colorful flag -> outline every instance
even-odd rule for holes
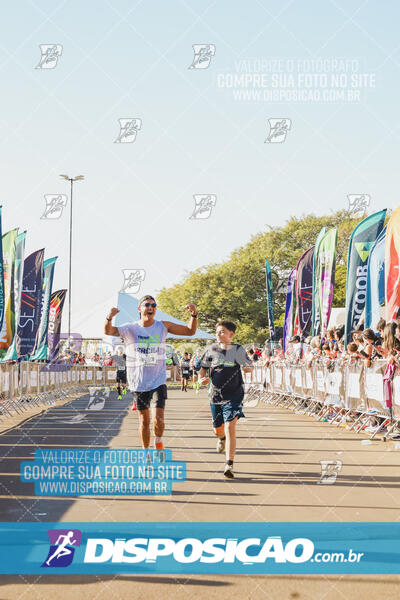
[[[318,296],[318,308],[320,316],[320,331],[323,337],[328,327],[333,298],[335,273],[337,234],[337,227],[327,231],[320,242],[316,259],[316,286],[315,290]]]
[[[307,337],[310,331],[312,322],[313,283],[313,268],[314,246],[313,246],[306,250],[299,260],[296,269],[297,273],[296,282],[296,303],[297,307],[296,311],[298,324],[298,332],[300,336]]]
[[[67,290],[64,289],[54,292],[51,296],[49,312],[48,333],[48,359],[53,362],[57,357],[59,352],[62,312]]]
[[[386,215],[386,208],[373,214],[362,220],[355,228],[350,238],[348,252],[346,287],[346,314],[344,342],[346,346],[351,340],[351,333],[359,324],[365,307],[367,283],[368,261],[368,257],[372,247],[383,228]]]
[[[385,299],[385,249],[386,227],[385,227],[372,247],[368,259],[367,283],[365,313],[365,328],[371,328],[375,330],[381,315],[381,307],[384,303]]]
[[[18,327],[21,303],[21,294],[24,260],[26,234],[26,230],[17,236],[15,257],[14,278],[14,307],[15,323]],[[18,358],[16,348],[16,337],[14,334],[13,340],[6,353],[2,361],[15,360]]]
[[[274,341],[275,337],[274,319],[273,306],[273,285],[271,268],[268,260],[265,258],[266,272],[266,279],[267,301],[267,307],[269,327],[270,337],[270,341]]]
[[[44,249],[40,249],[29,255],[24,261],[23,278],[21,292],[21,306],[16,338],[16,347],[18,357],[23,357],[31,354],[35,344],[36,334],[39,326],[41,310],[43,277],[43,267]]]
[[[36,337],[35,345],[30,360],[47,360],[47,347],[48,325],[49,310],[54,272],[55,264],[57,257],[54,257],[43,262],[43,274],[42,297],[40,322]]]
[[[288,281],[287,287],[286,302],[285,315],[283,337],[283,349],[284,353],[286,353],[288,346],[289,339],[291,338],[293,329],[293,305],[294,293],[293,295],[296,273],[296,269],[293,269],[290,274]]]
[[[319,233],[316,241],[314,250],[313,259],[313,288],[312,311],[312,335],[316,336],[320,334],[320,320],[319,307],[318,296],[316,292],[316,259],[320,243],[326,232],[326,227],[323,227]]]
[[[15,263],[16,241],[19,230],[15,229],[8,232],[2,236],[3,267],[4,287],[4,314],[2,326],[0,334],[0,349],[4,350],[8,348],[12,342],[14,336],[15,330],[14,297],[14,273]]]
[[[390,218],[387,225],[385,248],[385,290],[386,312],[386,322],[396,319],[400,309],[400,206],[395,209]]]

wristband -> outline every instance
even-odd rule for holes
[[[111,322],[112,320],[112,318],[106,318],[107,321]]]
[[[194,316],[194,314],[191,314],[192,319],[193,318],[197,318],[197,312]]]

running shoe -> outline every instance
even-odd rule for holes
[[[122,399],[122,395],[120,395],[122,394],[118,395],[118,400],[121,400]]]
[[[125,387],[122,392],[123,395],[126,395],[127,391]]]
[[[157,450],[160,450],[164,449],[164,445],[163,442],[154,442],[154,445]]]
[[[137,405],[135,401],[134,401],[132,405],[131,410],[135,411],[136,409],[137,411]]]
[[[233,479],[234,477],[233,466],[226,464],[225,467],[224,472],[224,476],[229,479]]]
[[[225,444],[226,440],[224,439],[218,438],[217,444],[216,447],[218,453],[220,453],[224,452],[225,448]]]

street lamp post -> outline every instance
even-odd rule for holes
[[[71,321],[71,290],[72,268],[72,227],[73,189],[73,184],[75,181],[84,180],[84,175],[79,175],[74,178],[72,178],[65,174],[61,174],[60,177],[70,182],[70,227],[69,231],[70,235],[69,252],[69,290],[68,288],[69,296],[69,304],[68,327],[68,348],[70,348]]]

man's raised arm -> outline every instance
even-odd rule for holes
[[[104,330],[104,334],[114,336],[120,336],[119,331],[117,327],[112,326],[111,322],[112,322],[113,317],[120,312],[118,308],[112,307],[106,319]]]
[[[176,335],[180,335],[189,336],[194,335],[197,329],[197,315],[196,306],[192,303],[188,303],[186,308],[191,314],[191,318],[188,325],[183,325],[177,324],[167,321],[163,321],[164,324],[168,332]]]

